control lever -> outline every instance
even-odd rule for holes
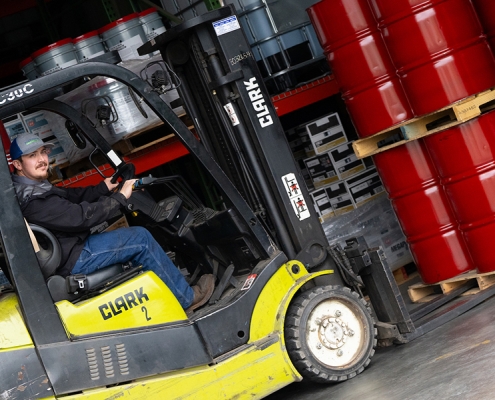
[[[133,189],[139,189],[148,186],[152,185],[158,178],[152,177],[151,175],[147,177],[140,178],[137,180],[136,181],[133,186]]]

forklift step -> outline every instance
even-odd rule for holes
[[[414,118],[393,126],[374,135],[353,142],[353,148],[355,153],[358,158],[364,158],[384,151],[404,144],[410,141],[418,139],[453,127],[477,117],[481,114],[495,108],[495,88],[491,89],[453,103],[448,106],[429,114]]]
[[[408,293],[410,300],[414,303],[418,303],[430,301],[435,296],[439,294],[446,294],[454,290],[465,283],[467,281],[473,281],[476,286],[463,294],[468,295],[475,294],[495,284],[495,272],[491,272],[480,274],[476,273],[476,271],[471,271],[455,277],[433,284],[425,284],[419,283],[412,285],[408,288]]]

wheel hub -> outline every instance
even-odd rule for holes
[[[321,320],[314,321],[319,325],[318,332],[319,338],[322,345],[329,349],[334,350],[341,348],[345,343],[348,337],[351,337],[353,334],[352,330],[349,329],[347,325],[342,319],[335,317],[330,317],[326,316]]]
[[[325,300],[315,307],[308,320],[307,341],[309,348],[314,356],[322,363],[332,368],[339,367],[343,367],[350,364],[359,354],[362,348],[364,339],[364,327],[360,318],[356,315],[354,307],[349,303],[338,300]]]

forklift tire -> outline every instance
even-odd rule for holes
[[[336,286],[319,286],[303,292],[296,297],[289,307],[285,322],[285,341],[289,356],[295,367],[303,377],[319,383],[327,383],[343,381],[352,378],[363,371],[368,365],[375,351],[377,331],[367,303],[355,292],[346,287]]]

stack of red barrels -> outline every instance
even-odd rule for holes
[[[434,112],[457,101],[495,87],[495,60],[484,32],[495,47],[495,1],[489,0],[461,0],[323,0],[308,9],[308,13],[330,64],[359,137],[367,137],[412,118]],[[495,252],[490,243],[495,227],[495,111],[444,131],[374,155],[375,163],[408,241],[419,272],[425,283],[435,283],[476,268],[481,272],[495,271]],[[476,10],[484,17],[478,17]]]

